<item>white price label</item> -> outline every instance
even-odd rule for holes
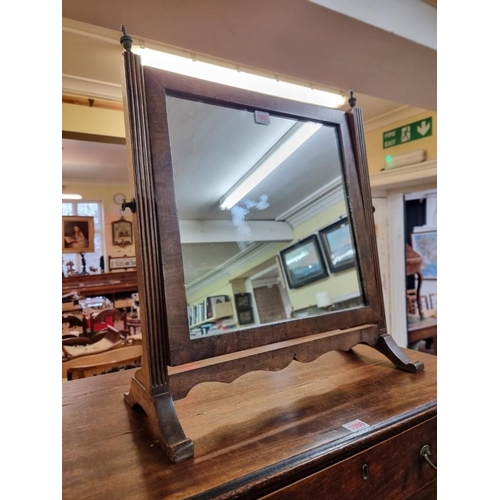
[[[270,124],[270,117],[269,113],[260,111],[254,111],[254,120],[256,124],[261,124],[266,125],[266,126]]]
[[[353,432],[354,432],[370,427],[370,425],[358,419],[343,425],[343,427]]]

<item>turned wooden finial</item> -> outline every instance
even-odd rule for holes
[[[122,23],[121,27],[122,37],[121,35],[120,41],[125,51],[130,52],[132,46],[133,40],[127,33],[124,25]]]
[[[351,108],[354,108],[356,105],[356,101],[358,100],[354,97],[354,93],[353,90],[350,90],[350,97],[348,101]]]

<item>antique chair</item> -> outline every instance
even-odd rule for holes
[[[115,343],[109,342],[105,345],[98,346],[97,344],[93,344],[81,347],[67,347],[63,346],[63,350],[70,356],[62,362],[62,378],[70,380],[77,378],[99,374],[112,368],[131,364],[140,365],[142,357],[142,345],[138,344],[128,345],[119,340]],[[107,342],[104,338],[101,343]]]
[[[86,326],[86,320],[83,314],[73,313],[62,313],[62,334],[65,335],[82,336],[86,336],[87,329]]]
[[[80,358],[81,363],[85,363],[78,366],[73,366],[67,369],[67,381],[108,373],[125,369],[130,369],[139,368],[141,364],[142,354],[142,346],[126,347],[123,354],[119,349],[96,355],[92,355],[84,358]]]
[[[100,340],[105,337],[107,326],[112,326],[120,330],[125,330],[125,322],[124,315],[120,310],[113,308],[106,309],[95,311],[90,314],[90,323],[88,337],[94,340],[94,337],[99,334],[95,341]]]

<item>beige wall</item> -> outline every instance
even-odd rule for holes
[[[114,137],[125,138],[125,128],[124,115],[122,111],[117,111],[93,107],[64,103],[62,105],[62,128],[63,132],[72,132],[86,134],[91,134]]]
[[[421,114],[405,119],[366,133],[365,137],[368,160],[369,172],[373,173],[381,171],[385,165],[385,159],[387,155],[393,155],[419,149],[426,150],[426,160],[433,160],[437,159],[437,114],[433,112],[428,111]],[[385,149],[383,147],[383,133],[390,130],[424,119],[432,116],[432,135],[429,137]]]

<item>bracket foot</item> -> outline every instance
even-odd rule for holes
[[[393,338],[389,334],[385,333],[380,335],[376,344],[372,346],[375,349],[384,355],[399,369],[413,373],[419,372],[424,370],[424,365],[420,360],[413,361],[409,359],[395,342]]]
[[[186,438],[176,412],[171,394],[167,392],[155,395],[150,394],[140,382],[134,377],[131,382],[131,386],[129,392],[124,394],[125,401],[132,407],[139,405],[146,413],[150,419],[156,433],[159,439],[162,448],[173,463],[178,463],[190,458],[194,455],[194,447],[191,439]]]

